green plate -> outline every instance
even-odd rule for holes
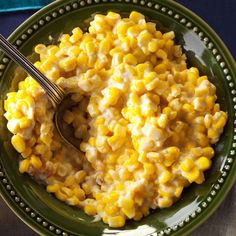
[[[6,121],[3,117],[3,101],[7,92],[16,89],[16,82],[22,78],[22,72],[15,73],[16,65],[3,54],[0,58],[0,89],[1,93],[0,150],[0,189],[1,195],[10,207],[24,222],[41,235],[84,235],[88,236],[103,235],[133,235],[137,236],[142,235],[182,235],[187,234],[206,220],[223,200],[233,183],[236,176],[236,162],[235,158],[236,146],[236,126],[235,122],[236,94],[236,70],[234,60],[220,39],[209,26],[193,13],[171,0],[83,0],[79,1],[71,0],[56,1],[38,12],[21,25],[9,38],[10,42],[14,44],[24,54],[28,56],[32,54],[33,48],[36,44],[41,42],[45,43],[56,42],[59,35],[63,32],[70,32],[76,25],[86,29],[92,16],[96,13],[106,13],[109,9],[118,12],[124,16],[134,9],[141,12],[146,16],[148,20],[156,22],[158,27],[163,31],[175,30],[176,36],[176,42],[182,45],[188,58],[189,65],[197,66],[203,74],[207,74],[209,78],[217,88],[218,100],[223,110],[227,111],[229,118],[227,125],[221,138],[215,147],[216,154],[212,168],[207,173],[205,182],[200,185],[193,185],[185,190],[180,200],[170,208],[154,211],[147,217],[138,222],[130,221],[123,229],[112,229],[101,222],[92,222],[93,218],[88,216],[81,210],[69,206],[59,201],[45,191],[46,190],[27,175],[21,175],[18,171],[18,155],[11,145],[10,140],[11,135],[6,128]]]

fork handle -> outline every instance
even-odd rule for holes
[[[58,86],[52,82],[37,69],[24,55],[11,44],[0,34],[0,49],[6,54],[15,62],[19,65],[39,83],[46,92],[52,102],[54,106],[56,106],[61,103],[61,102],[65,95],[62,89]]]

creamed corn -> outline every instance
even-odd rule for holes
[[[82,208],[86,214],[99,217],[111,227],[122,227],[128,219],[138,220],[148,215],[151,209],[170,207],[181,195],[183,188],[194,182],[200,185],[204,180],[204,171],[210,168],[214,151],[211,145],[217,142],[227,120],[227,115],[216,102],[216,89],[206,76],[200,76],[197,68],[186,68],[186,58],[179,46],[174,44],[175,32],[160,33],[153,22],[146,22],[144,16],[137,12],[131,12],[129,18],[122,18],[118,13],[108,12],[107,15],[96,14],[87,32],[83,33],[79,27],[73,29],[72,34],[62,34],[59,45],[47,45],[40,44],[35,47],[35,51],[41,58],[34,65],[52,81],[62,87],[66,93],[73,93],[72,99],[78,104],[70,110],[65,111],[64,121],[74,128],[74,134],[80,144],[81,153],[72,149],[62,142],[56,131],[53,121],[54,109],[42,88],[29,76],[19,83],[18,92],[9,92],[5,101],[5,116],[8,121],[7,127],[13,135],[11,141],[13,146],[22,156],[19,167],[20,173],[27,173],[44,182],[48,192],[70,205]]]

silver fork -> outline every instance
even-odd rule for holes
[[[65,142],[73,146],[79,150],[80,141],[74,137],[74,133],[72,128],[64,123],[63,119],[63,115],[65,111],[75,105],[75,102],[71,98],[71,94],[66,95],[62,89],[51,81],[38,70],[26,57],[11,44],[0,34],[0,49],[10,57],[14,61],[36,80],[45,91],[56,110],[55,109],[54,119],[55,125],[59,134]]]

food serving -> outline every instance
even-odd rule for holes
[[[73,93],[72,99],[78,104],[70,110],[65,111],[64,121],[74,129],[74,134],[80,144],[80,152],[63,143],[54,126],[53,117],[55,111],[43,89],[29,76],[19,83],[18,92],[9,92],[4,104],[7,127],[13,134],[11,141],[13,146],[21,155],[19,169],[20,173],[27,173],[46,185],[47,191],[68,204],[82,208],[86,214],[95,216],[113,227],[123,227],[127,219],[139,220],[150,213],[151,209],[169,207],[180,198],[183,188],[194,182],[200,185],[204,180],[204,171],[210,168],[214,151],[212,147],[219,139],[227,120],[227,115],[216,102],[216,88],[205,75],[200,76],[197,68],[187,68],[186,58],[179,45],[174,44],[174,31],[163,33],[157,30],[154,23],[146,21],[144,16],[137,12],[131,12],[129,18],[123,18],[117,13],[109,11],[107,15],[96,14],[87,32],[83,33],[79,27],[73,29],[72,34],[62,34],[59,45],[47,45],[40,44],[35,47],[35,52],[40,55],[40,60],[35,63],[36,67],[51,80],[63,88],[66,93]]]

